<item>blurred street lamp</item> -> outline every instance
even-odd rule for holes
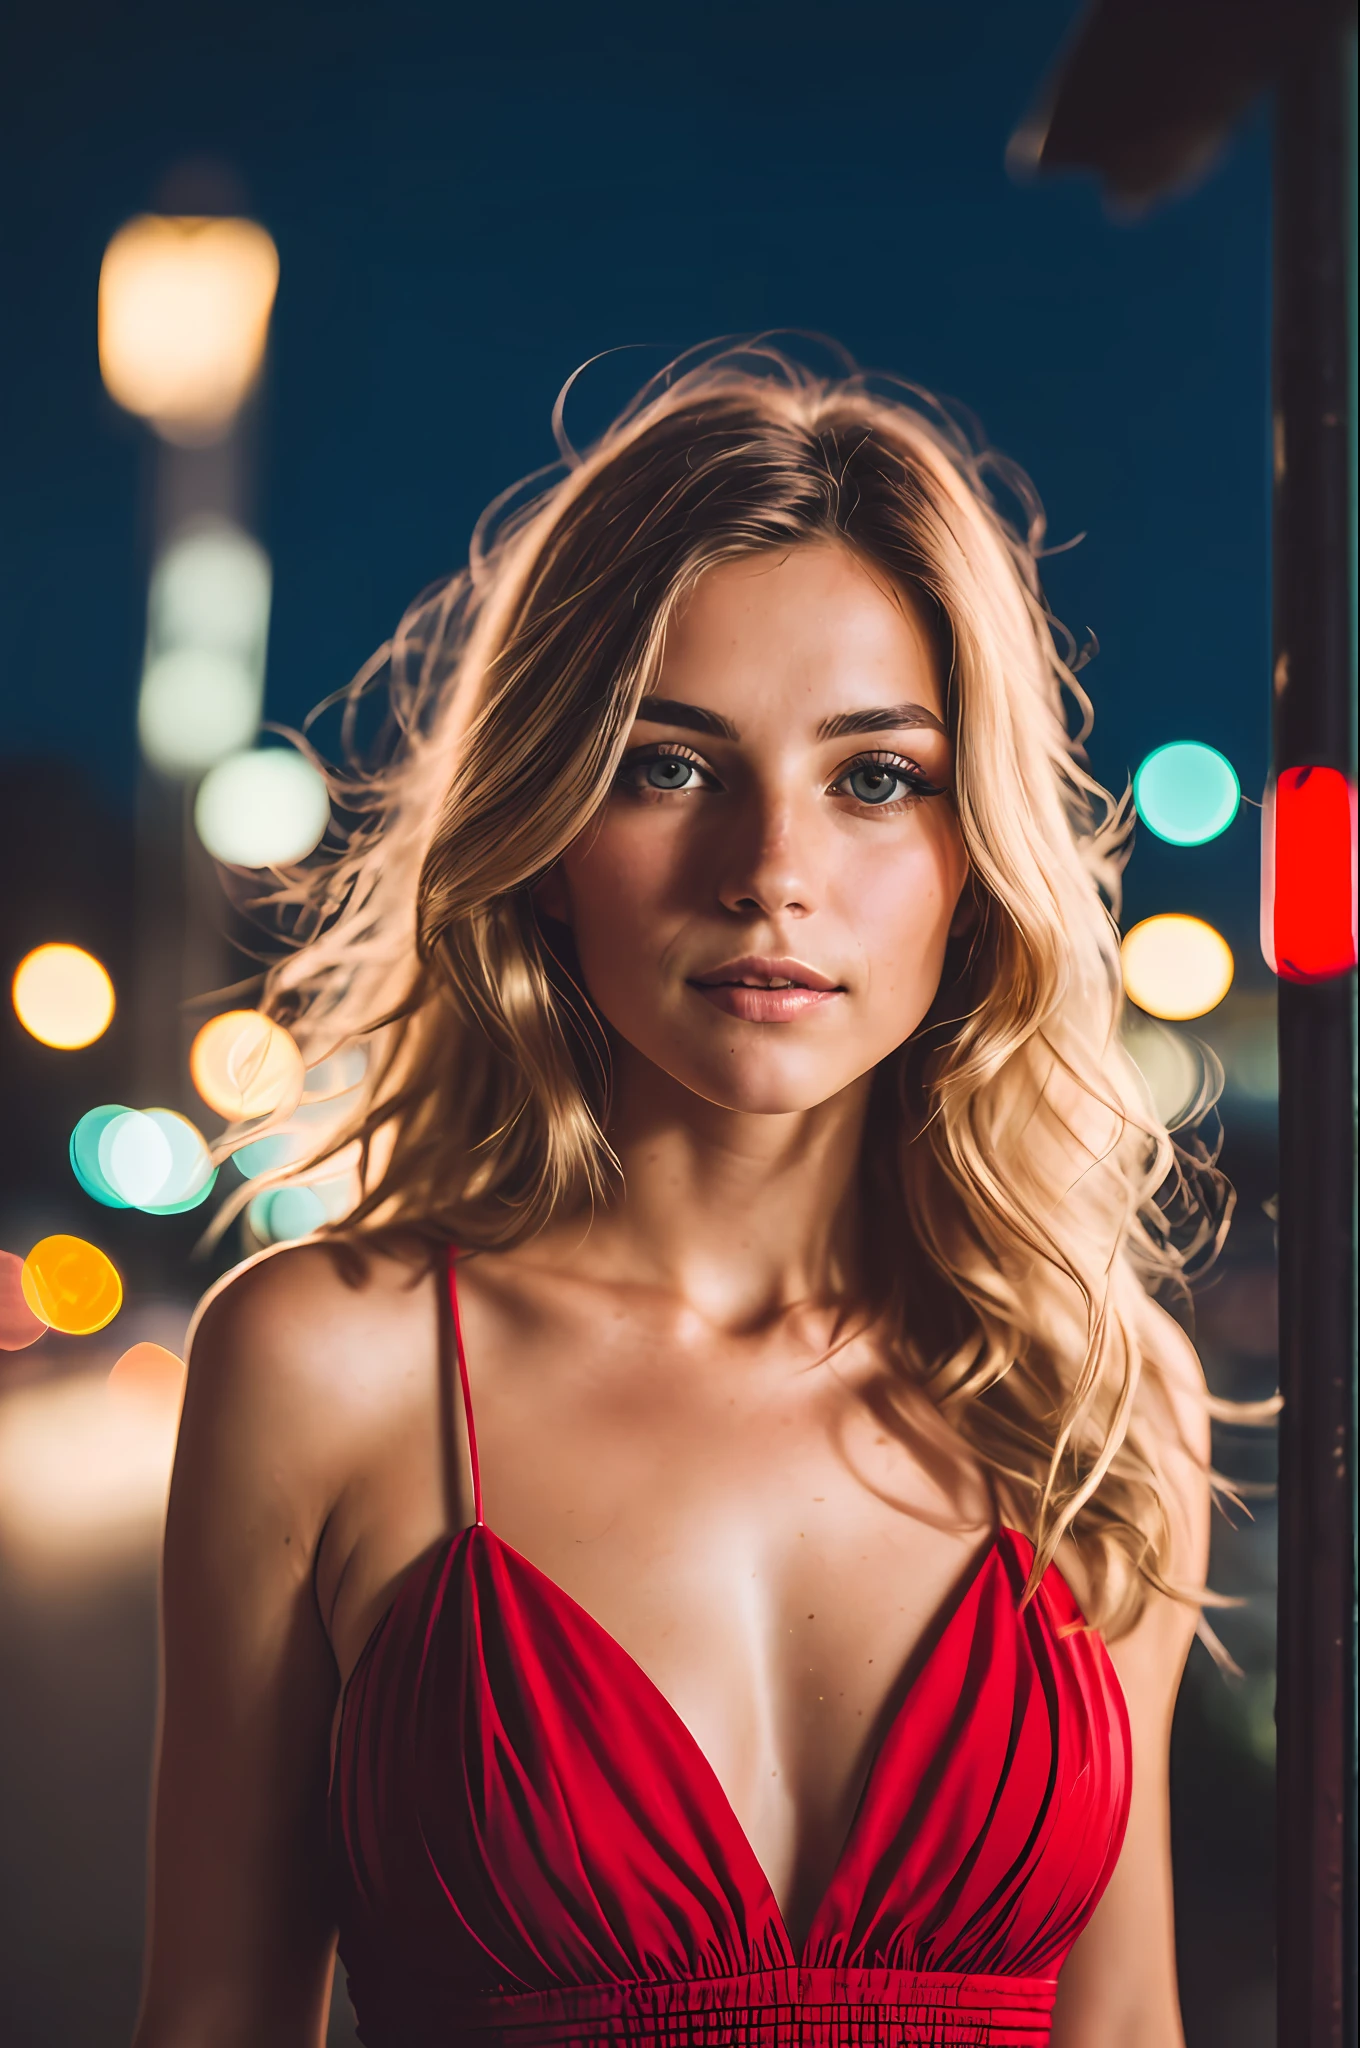
[[[149,595],[146,651],[138,713],[139,736],[146,759],[165,776],[192,779],[254,740],[261,716],[272,579],[269,558],[257,542],[232,520],[204,516],[172,537],[155,564]]]
[[[105,249],[98,287],[98,344],[101,372],[110,397],[152,429],[152,563],[137,723],[143,766],[138,788],[137,955],[134,983],[136,1090],[142,1100],[173,1101],[188,1095],[186,1006],[230,978],[222,899],[216,875],[193,830],[197,783],[216,763],[252,747],[262,717],[272,578],[269,557],[249,531],[256,407],[280,273],[278,250],[264,226],[244,216],[241,191],[226,168],[189,162],[168,174],[165,211],[139,215],[116,230]]]
[[[106,250],[100,275],[98,332],[101,370],[109,394],[124,408],[147,420],[163,439],[182,446],[200,446],[219,439],[236,416],[260,374],[279,271],[278,251],[264,227],[248,219],[144,214],[117,230]]]

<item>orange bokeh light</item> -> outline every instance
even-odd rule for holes
[[[232,1123],[273,1114],[291,1114],[301,1098],[305,1077],[302,1054],[289,1032],[257,1011],[226,1011],[203,1026],[195,1038],[190,1053],[190,1071],[196,1089],[209,1107]]]
[[[87,1335],[104,1328],[117,1315],[123,1300],[122,1280],[109,1258],[93,1244],[73,1236],[58,1234],[45,1238],[33,1247],[23,1265],[21,1279],[23,1296],[31,1312],[49,1326],[66,1334]]]

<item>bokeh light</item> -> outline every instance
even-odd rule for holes
[[[358,1088],[367,1073],[368,1055],[362,1044],[347,1044],[307,1069],[304,1103],[310,1104],[333,1100]]]
[[[261,546],[233,521],[201,517],[177,529],[157,560],[150,584],[146,653],[138,709],[139,736],[145,756],[166,775],[191,778],[252,743],[262,711],[272,576],[269,560]]]
[[[302,1156],[307,1147],[306,1135],[301,1132],[271,1132],[241,1147],[232,1154],[233,1163],[245,1178],[255,1178],[291,1164]]]
[[[160,1344],[145,1340],[133,1345],[121,1354],[109,1372],[108,1385],[112,1393],[172,1403],[177,1408],[182,1398],[187,1378],[186,1364],[177,1354]]]
[[[1204,1051],[1195,1041],[1155,1017],[1130,1008],[1126,1015],[1122,1036],[1125,1048],[1142,1074],[1158,1116],[1167,1127],[1174,1130],[1190,1117],[1205,1096],[1207,1077]]]
[[[1306,983],[1329,979],[1351,970],[1357,959],[1357,791],[1350,779],[1334,767],[1311,765],[1286,768],[1268,785],[1263,809],[1262,847],[1261,946],[1268,964],[1281,978]]]
[[[256,1011],[230,1011],[213,1018],[198,1032],[190,1051],[190,1068],[195,1087],[207,1105],[229,1121],[235,1122],[273,1114],[289,1115],[300,1101],[305,1077],[301,1052],[288,1031]]]
[[[0,1351],[17,1351],[25,1348],[42,1336],[50,1326],[35,1314],[25,1298],[22,1282],[23,1261],[9,1251],[0,1251]]]
[[[157,1121],[143,1112],[129,1109],[109,1122],[101,1133],[98,1148],[99,1167],[107,1184],[129,1206],[139,1208],[157,1199],[160,1190],[169,1179],[173,1160],[169,1140]]]
[[[23,1264],[21,1281],[24,1298],[31,1311],[49,1326],[69,1335],[88,1335],[105,1327],[118,1314],[123,1298],[122,1280],[109,1258],[93,1244],[68,1234],[53,1234],[35,1245]]]
[[[116,1209],[127,1208],[129,1204],[107,1179],[100,1161],[100,1141],[113,1123],[130,1113],[126,1105],[108,1103],[84,1113],[73,1129],[69,1143],[69,1158],[75,1178],[87,1194],[105,1206]]]
[[[101,268],[98,299],[99,357],[105,385],[120,406],[150,421],[163,438],[182,445],[203,445],[221,437],[253,386],[262,363],[279,271],[277,251],[268,233],[247,219],[145,215],[128,222],[109,242]]]
[[[1146,757],[1134,776],[1133,789],[1138,816],[1160,838],[1176,845],[1200,845],[1216,837],[1234,821],[1240,804],[1240,782],[1230,762],[1214,748],[1197,741],[1178,741],[1161,746]]]
[[[253,670],[263,671],[271,601],[272,573],[269,557],[259,543],[234,522],[213,517],[179,529],[159,557],[152,574],[148,604],[148,639],[157,648],[197,646],[237,655]]]
[[[179,1404],[164,1393],[139,1398],[110,1386],[106,1360],[90,1370],[67,1373],[12,1391],[0,1405],[0,1535],[7,1561],[18,1557],[46,1572],[54,1567],[72,1569],[86,1582],[94,1571],[121,1571],[130,1558],[151,1559],[162,1528],[178,1424]]]
[[[12,984],[13,1007],[24,1028],[43,1044],[62,1050],[79,1049],[92,1043],[106,1031],[116,1009],[113,984],[104,966],[83,948],[63,943],[48,943],[29,952],[16,968]]]
[[[153,1215],[169,1215],[197,1206],[209,1195],[217,1178],[203,1136],[187,1118],[169,1109],[141,1112],[113,1103],[87,1112],[74,1127],[69,1144],[70,1163],[79,1183],[94,1199],[111,1208],[134,1207]]]
[[[153,657],[144,671],[138,705],[138,733],[143,752],[153,765],[169,776],[192,777],[250,743],[258,727],[262,698],[261,685],[249,667],[236,655],[211,648],[178,647]]]
[[[315,1187],[305,1185],[268,1190],[254,1198],[247,1211],[250,1228],[265,1243],[288,1241],[308,1236],[328,1219],[328,1207],[322,1195]]]
[[[1239,987],[1204,1026],[1205,1034],[1222,1063],[1225,1075],[1225,1091],[1236,1111],[1274,1116],[1278,1105],[1279,1077],[1277,1004],[1274,989],[1243,991]]]
[[[212,856],[223,863],[250,868],[272,867],[298,861],[314,850],[324,833],[330,816],[329,796],[323,776],[300,754],[280,747],[238,753],[217,763],[204,778],[195,800],[194,819],[199,838]]]
[[[1219,932],[1201,919],[1182,914],[1162,914],[1142,921],[1126,934],[1121,949],[1124,987],[1131,1000],[1153,1016],[1174,1021],[1200,1016],[1221,1002],[1231,986],[1234,972],[1233,953]]]
[[[150,1215],[166,1215],[182,1213],[200,1205],[212,1190],[217,1178],[204,1138],[195,1125],[180,1113],[164,1108],[153,1108],[144,1115],[157,1126],[167,1145],[170,1158],[169,1171],[151,1199],[137,1205]]]

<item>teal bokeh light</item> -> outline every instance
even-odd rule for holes
[[[76,1178],[83,1190],[102,1205],[115,1209],[127,1209],[130,1205],[112,1186],[100,1164],[99,1151],[101,1138],[114,1122],[130,1113],[125,1104],[107,1104],[91,1110],[81,1117],[70,1135],[69,1159]]]
[[[265,1242],[276,1242],[304,1237],[316,1230],[327,1220],[325,1201],[310,1187],[303,1185],[264,1191],[250,1203],[248,1213],[252,1228]]]
[[[254,1178],[292,1163],[298,1156],[302,1148],[294,1135],[286,1133],[270,1133],[239,1148],[231,1155],[233,1163],[245,1178]]]
[[[218,1177],[200,1133],[187,1119],[163,1108],[143,1113],[119,1104],[105,1104],[84,1114],[70,1135],[69,1156],[74,1175],[85,1192],[103,1205],[115,1209],[136,1208],[149,1215],[175,1215],[199,1206],[211,1192]],[[120,1131],[160,1147],[166,1171],[161,1185],[132,1190],[120,1180],[117,1141]],[[122,1160],[124,1166],[137,1163],[135,1152]]]
[[[1138,815],[1153,833],[1174,845],[1199,845],[1216,837],[1232,823],[1240,804],[1240,784],[1231,763],[1216,749],[1195,741],[1176,741],[1160,747],[1146,757],[1134,777],[1134,797]]]

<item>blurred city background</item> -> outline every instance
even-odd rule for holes
[[[1260,809],[1269,742],[1269,143],[1261,108],[1191,191],[1119,219],[1084,179],[1028,183],[1006,153],[1078,17],[1072,2],[755,0],[661,12],[591,0],[582,8],[330,4],[51,6],[6,28],[0,388],[6,410],[0,581],[5,1136],[0,1207],[0,1515],[0,2037],[28,2048],[115,2048],[131,2037],[141,1966],[146,1810],[155,1707],[157,1545],[193,1300],[248,1248],[305,1231],[344,1190],[256,1198],[209,1253],[194,1248],[243,1173],[206,1163],[215,1136],[282,1049],[250,1039],[256,961],[241,871],[306,855],[326,827],[325,792],[283,734],[366,660],[419,587],[459,564],[487,499],[554,456],[549,417],[560,386],[588,358],[567,413],[578,446],[671,355],[706,338],[776,328],[833,336],[864,366],[893,371],[965,405],[1035,480],[1049,512],[1048,596],[1090,657],[1094,769],[1116,791],[1143,771],[1124,915],[1133,1048],[1166,1114],[1184,1113],[1222,1064],[1219,1108],[1196,1129],[1238,1190],[1225,1252],[1196,1291],[1193,1326],[1215,1392],[1259,1400],[1276,1387],[1272,1199],[1276,1186],[1274,992],[1258,939]],[[1214,1618],[1239,1676],[1193,1652],[1173,1736],[1178,1937],[1189,2048],[1263,2048],[1272,2041],[1273,1432],[1222,1426],[1215,1450],[1243,1505],[1216,1523],[1213,1584],[1242,1603]],[[309,1074],[298,1117],[353,1077]],[[330,2042],[354,2039],[338,1986]]]

